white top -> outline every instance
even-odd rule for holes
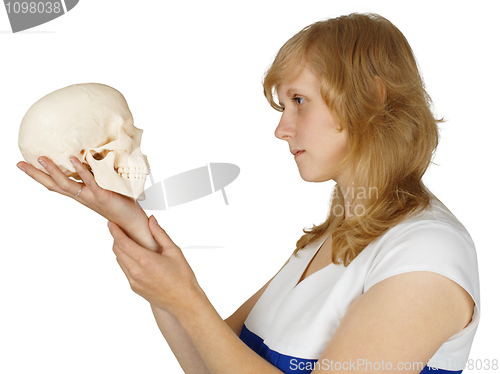
[[[476,252],[472,239],[464,227],[440,201],[434,199],[426,211],[397,225],[371,243],[346,267],[341,264],[331,264],[307,277],[297,285],[300,278],[309,263],[326,238],[310,244],[299,251],[297,256],[292,255],[289,261],[271,282],[250,313],[244,324],[250,331],[259,336],[270,349],[285,355],[308,359],[318,359],[327,345],[352,302],[378,282],[395,275],[413,271],[431,271],[447,277],[462,286],[471,296],[475,303],[473,318],[468,326],[448,339],[429,361],[428,366],[448,370],[462,370],[466,364],[479,319],[480,300],[479,295],[479,279]]]

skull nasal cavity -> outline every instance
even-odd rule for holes
[[[96,160],[103,160],[110,151],[108,150],[104,150],[100,152],[91,151],[91,153],[92,157]]]

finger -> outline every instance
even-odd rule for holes
[[[114,244],[112,249],[115,255],[116,255],[116,259],[120,267],[129,281],[133,279],[130,270],[129,270],[131,266],[134,266],[135,262],[116,245]]]
[[[129,266],[135,261],[120,248],[119,244],[115,241],[114,242],[112,248],[113,251],[117,258],[118,259],[127,265],[127,267],[131,267]]]
[[[56,165],[48,158],[42,155],[38,160],[41,165],[47,170],[54,181],[60,189],[67,194],[74,196],[78,194],[82,190],[83,185],[71,179],[62,172],[57,165]]]
[[[126,277],[132,291],[141,296],[141,291],[140,282],[137,282],[133,275],[127,267],[122,261],[117,258],[118,265],[119,265]]]
[[[159,225],[156,220],[154,216],[152,216],[154,215],[150,216],[148,221],[149,225],[150,231],[156,241],[160,246],[161,247],[165,249],[174,247],[178,247],[176,245],[171,239],[168,235]]]
[[[120,250],[130,257],[134,262],[139,262],[142,255],[143,257],[145,253],[150,253],[151,251],[141,246],[127,236],[119,226],[112,222],[108,222],[109,230],[115,241],[115,245],[117,245]]]
[[[74,199],[78,198],[74,195],[72,195],[61,190],[59,186],[55,182],[51,176],[51,175],[34,167],[34,166],[23,161],[22,161],[17,164],[17,166],[33,179],[45,187],[50,191],[56,192],[61,194],[65,196],[68,196]],[[79,202],[86,206],[90,208],[86,201],[82,199],[78,199]],[[81,187],[83,192],[83,184],[78,183]],[[81,197],[82,193],[78,196]]]
[[[62,193],[62,191],[50,175],[23,161],[16,164],[25,171],[25,173],[37,182],[41,184],[51,191]]]
[[[88,168],[83,165],[78,158],[74,157],[71,157],[70,160],[76,171],[82,180],[85,184],[94,194],[101,190],[101,189],[97,184],[93,175],[88,169]]]
[[[131,287],[134,292],[138,293],[138,287],[141,283],[143,271],[139,263],[135,261],[118,247],[115,242],[113,246],[113,251],[117,257],[116,258],[118,263],[120,267],[124,273]]]
[[[131,270],[130,266],[135,266],[135,263],[129,264],[127,264],[126,260],[120,256],[121,257],[117,257],[117,262],[120,267],[121,268],[129,283],[132,290],[137,293],[137,286],[138,284]]]
[[[130,283],[132,279],[132,277],[126,265],[124,265],[123,261],[119,258],[117,256],[117,262],[119,265],[124,274],[129,282]]]

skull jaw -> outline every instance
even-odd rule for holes
[[[119,175],[115,175],[106,174],[105,176],[97,177],[95,178],[96,182],[101,188],[115,192],[132,198],[138,201],[141,201],[145,200],[144,187],[146,180],[144,179],[131,179],[120,177]]]
[[[129,178],[120,176],[115,170],[114,164],[115,156],[111,152],[105,159],[97,161],[93,159],[90,155],[85,158],[92,170],[96,182],[101,188],[115,192],[135,199],[136,200],[141,201],[145,199],[144,188],[148,171],[148,165],[145,163],[142,165],[135,166],[143,168],[146,172],[142,178]]]

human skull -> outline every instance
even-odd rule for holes
[[[140,151],[141,138],[143,130],[136,128],[133,124],[133,118],[126,101],[119,91],[102,84],[88,83],[72,85],[55,91],[38,100],[26,113],[21,124],[19,134],[19,147],[24,158],[28,163],[47,173],[37,160],[41,156],[45,156],[52,160],[67,176],[80,179],[70,161],[71,156],[76,157],[91,170],[97,183],[101,188],[113,191],[140,200],[144,200],[144,186],[149,170],[147,159]]]

